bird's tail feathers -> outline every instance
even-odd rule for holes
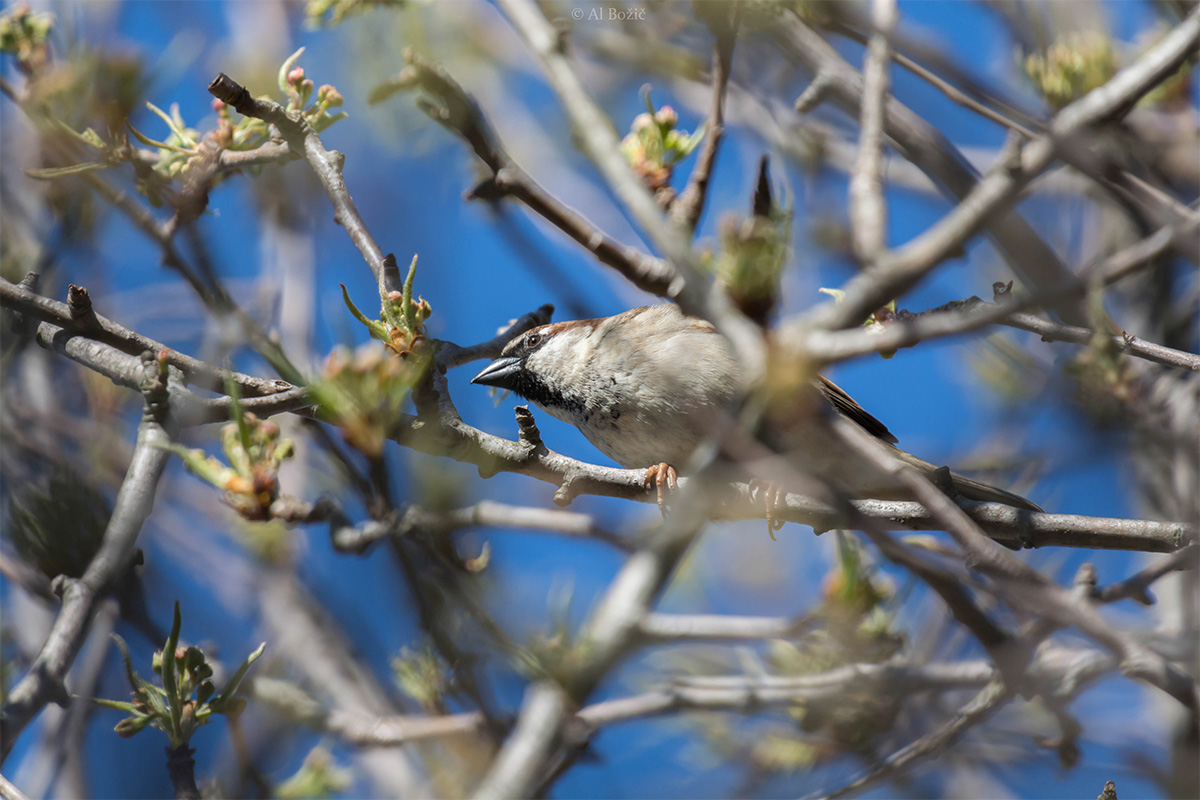
[[[982,482],[951,473],[950,477],[954,487],[958,494],[968,499],[981,502],[995,502],[1030,511],[1043,512],[1040,507],[1027,499],[1016,494]]]
[[[1039,506],[1019,495],[979,481],[951,472],[949,476],[955,492],[966,499],[981,502],[995,502],[1021,509],[1039,512],[1044,511]],[[922,471],[932,473],[938,471],[938,467],[896,447],[896,452],[900,459]]]

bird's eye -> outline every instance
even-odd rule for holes
[[[525,342],[526,346],[532,348],[541,343],[543,337],[539,334],[533,333],[527,336]]]

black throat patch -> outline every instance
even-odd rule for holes
[[[526,369],[521,369],[514,378],[512,390],[521,397],[545,408],[553,408],[562,412],[583,415],[586,409],[585,403],[577,397],[570,396],[555,388],[548,386],[541,377]]]

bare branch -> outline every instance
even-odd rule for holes
[[[744,617],[728,615],[674,614],[652,612],[646,614],[638,624],[638,636],[649,643],[668,643],[686,640],[733,640],[777,638],[791,638],[801,635],[813,622],[806,618],[793,619],[778,617]]]
[[[1174,71],[1194,51],[1200,39],[1200,8],[1154,47],[1106,83],[1060,111],[1051,122],[1047,133],[1014,150],[1012,155],[990,171],[951,212],[938,223],[896,251],[883,254],[872,267],[846,284],[844,301],[834,306],[825,306],[811,314],[809,322],[818,327],[839,328],[855,325],[875,310],[917,282],[925,274],[962,245],[1052,162],[1060,150],[1096,122],[1119,115]],[[1032,282],[1039,288],[1049,288],[1042,282]]]
[[[295,387],[274,394],[240,399],[239,403],[243,411],[250,412],[263,419],[285,412],[298,412],[309,409],[301,415],[312,413],[310,407],[315,404],[307,387]],[[228,421],[232,419],[233,399],[227,396],[208,399],[195,398],[200,408],[195,409],[189,408],[183,421],[186,426]]]
[[[23,730],[47,702],[68,704],[64,679],[85,639],[97,606],[112,588],[116,580],[130,567],[135,543],[143,523],[151,511],[158,481],[170,456],[168,451],[157,446],[169,442],[169,435],[148,409],[138,431],[137,443],[100,546],[81,578],[67,581],[63,594],[63,604],[48,638],[30,669],[7,697],[0,722],[0,747],[6,758]]]
[[[517,723],[473,797],[477,800],[530,796],[530,789],[537,784],[559,741],[561,730],[571,713],[569,699],[563,689],[552,682],[542,681],[530,686],[526,691]]]
[[[111,346],[126,354],[135,356],[147,351],[158,353],[166,350],[168,364],[179,369],[187,382],[214,391],[224,391],[224,371],[167,347],[163,344],[124,327],[99,314],[94,317],[100,327],[87,330],[86,337]],[[0,278],[0,304],[24,315],[48,322],[64,330],[73,332],[78,327],[67,305],[50,299]],[[235,372],[231,375],[245,396],[252,397],[276,394],[294,389],[293,385],[283,380],[266,379]]]
[[[752,675],[678,676],[660,688],[636,695],[612,699],[584,706],[573,715],[570,724],[582,726],[585,738],[606,726],[664,714],[692,710],[754,712],[774,706],[786,705],[813,699],[828,699],[844,692],[885,691],[905,696],[923,692],[945,692],[983,688],[1000,677],[994,665],[983,659],[948,663],[913,664],[902,660],[851,664],[808,675]],[[276,708],[298,722],[362,746],[393,747],[428,738],[459,735],[481,731],[486,720],[476,712],[436,716],[404,715],[379,716],[355,711],[329,710],[294,685],[277,679],[258,677],[250,683],[255,699]],[[1054,702],[1064,702],[1116,668],[1114,658],[1100,650],[1043,645],[1028,670],[1029,686]],[[750,619],[730,617],[730,623]],[[733,625],[716,623],[722,629]]]
[[[0,775],[0,797],[4,800],[28,800],[30,799],[2,775]]]
[[[650,503],[657,502],[655,494],[644,489],[644,469],[627,470],[595,465],[569,458],[543,447],[531,450],[525,442],[504,439],[468,425],[457,415],[443,376],[433,375],[441,425],[436,429],[410,416],[398,415],[390,437],[402,445],[433,455],[442,455],[478,466],[484,476],[503,471],[522,474],[559,486],[555,501],[566,506],[574,497],[585,494],[616,497]],[[974,521],[996,540],[1028,547],[1059,546],[1172,552],[1197,539],[1196,529],[1187,523],[1120,519],[1029,512],[994,503],[974,503],[963,500],[962,506]],[[851,503],[858,512],[894,530],[943,530],[942,523],[919,502],[856,500]],[[762,519],[766,513],[760,494],[749,484],[737,483],[724,490],[706,492],[700,500],[707,516],[712,520]],[[784,493],[771,513],[777,519],[811,526],[819,532],[847,526],[848,522],[840,512],[800,494]],[[680,489],[685,491],[692,478],[679,478]]]
[[[886,103],[885,132],[898,149],[937,184],[959,199],[966,198],[978,181],[978,174],[940,131],[893,97]],[[822,99],[828,97],[847,113],[857,118],[862,100],[862,77],[830,44],[793,14],[779,13],[771,17],[769,30],[789,56],[800,61],[814,74],[814,85],[820,84]],[[988,228],[1006,262],[1027,285],[1039,289],[1060,284],[1073,277],[1048,244],[1014,210],[998,214],[988,222]],[[1063,305],[1056,309],[1070,323],[1087,324],[1087,310],[1081,303]],[[889,295],[847,324],[855,324],[890,300]]]
[[[690,230],[695,229],[703,213],[709,184],[724,131],[724,105],[731,67],[732,56],[740,14],[740,5],[734,3],[726,5],[713,4],[707,7],[696,6],[698,13],[703,12],[715,39],[713,44],[711,97],[704,144],[685,188],[671,208],[671,221]]]
[[[882,174],[885,106],[889,93],[888,67],[891,48],[888,39],[896,23],[896,9],[894,0],[872,0],[873,32],[866,52],[863,75],[863,99],[861,107],[861,128],[858,154],[849,183],[849,214],[855,255],[864,263],[872,263],[886,246],[887,210],[883,197]]]
[[[581,645],[568,673],[553,680],[541,680],[528,687],[518,721],[477,791],[476,797],[524,797],[544,780],[575,707],[584,700],[607,673],[637,642],[638,625],[656,600],[703,525],[703,519],[694,508],[681,503],[637,552],[633,553],[611,583],[578,634]]]
[[[68,318],[69,329],[43,320],[30,333],[40,346],[58,353],[126,388],[138,390],[143,372],[140,358],[125,351],[141,341],[152,346],[143,352],[167,354],[167,363],[173,366],[181,364],[183,377],[218,391],[224,391],[224,384],[211,377],[224,374],[216,368],[166,347],[93,314],[89,326]],[[307,387],[294,387],[283,381],[274,381],[233,373],[235,380],[252,395],[240,401],[244,410],[253,412],[263,418],[287,411],[298,411],[312,404]],[[231,420],[232,399],[228,397],[204,398],[186,390],[173,379],[167,390],[171,398],[171,418],[174,425],[185,427]],[[36,319],[41,315],[59,319],[58,304],[0,279],[0,302]],[[89,336],[94,335],[116,342],[117,347]],[[273,394],[258,394],[264,389],[275,389]],[[76,332],[82,327],[91,334]]]
[[[1117,351],[1156,363],[1195,372],[1200,371],[1200,355],[1156,344],[1126,333],[1100,336],[1094,330],[1059,323],[1037,315],[1017,312],[1017,307],[1034,305],[1033,299],[992,304],[972,296],[965,300],[951,302],[936,309],[916,313],[901,311],[896,318],[885,323],[882,329],[853,329],[833,332],[815,331],[808,335],[806,344],[813,358],[823,363],[832,363],[870,354],[889,352],[929,340],[958,335],[991,325],[1000,324],[1038,334],[1045,341],[1056,341],[1088,346],[1103,342]]]
[[[938,519],[963,550],[969,566],[995,581],[1000,587],[1011,589],[1003,594],[1009,603],[1059,626],[1076,626],[1117,655],[1122,673],[1161,689],[1190,710],[1198,706],[1197,687],[1190,677],[1127,633],[1114,630],[1092,604],[1074,596],[1071,591],[1055,584],[988,538],[969,516],[923,474],[898,459],[879,442],[846,419],[833,419],[831,424],[841,440],[866,459],[898,480]]]
[[[805,343],[809,356],[820,363],[831,363],[869,354],[892,351],[928,340],[962,334],[994,324],[1003,324],[1025,329],[1034,324],[1046,340],[1069,341],[1089,345],[1096,335],[1092,330],[1057,324],[1041,318],[1017,314],[1021,310],[1044,304],[1047,300],[1066,295],[1084,296],[1090,286],[1109,286],[1168,253],[1176,241],[1193,234],[1197,222],[1193,221],[1181,225],[1169,226],[1081,271],[1080,280],[1023,298],[1013,298],[1007,290],[998,293],[997,304],[988,304],[976,297],[955,301],[925,312],[914,313],[902,311],[881,327],[833,331],[813,330],[806,335]],[[1111,341],[1124,352],[1192,370],[1196,357],[1192,354],[1122,336],[1114,336]],[[1088,335],[1080,341],[1083,330]]]
[[[64,329],[47,322],[36,323],[33,337],[38,344],[106,377],[116,385],[135,390],[139,388],[143,370],[140,358],[84,336],[67,336]]]
[[[625,550],[632,549],[632,544],[621,537],[596,525],[591,515],[537,507],[518,506],[491,501],[482,501],[473,505],[447,511],[432,511],[415,505],[409,506],[399,518],[382,523],[373,521],[357,529],[343,528],[335,532],[335,547],[340,550],[359,552],[376,540],[389,536],[406,537],[418,531],[431,532],[443,535],[467,528],[502,528],[559,533],[569,536],[595,539]],[[304,521],[319,521],[314,518]]]
[[[441,425],[436,430],[408,415],[398,415],[391,437],[404,446],[477,465],[487,475],[500,471],[521,473],[553,484],[561,489],[555,500],[564,505],[580,494],[594,494],[656,503],[656,496],[645,490],[643,471],[599,466],[572,459],[544,448],[531,453],[528,444],[488,434],[464,423],[455,411],[443,376],[435,375]],[[1195,530],[1187,524],[1020,512],[999,504],[971,504],[964,501],[971,517],[996,539],[1029,547],[1059,546],[1172,552],[1195,540]],[[37,333],[40,342],[132,389],[137,387],[137,365],[134,357],[81,335],[62,337],[58,326],[43,322]],[[858,512],[894,530],[941,530],[939,522],[917,502],[862,500],[853,502]],[[274,393],[243,399],[244,406],[262,417],[311,404],[303,388],[281,382],[234,374],[249,395],[271,389]],[[727,491],[709,493],[705,513],[712,519],[761,519],[765,512],[761,499],[749,484],[732,484]],[[847,524],[839,512],[796,493],[783,494],[773,515],[778,519],[808,525],[821,532]],[[0,281],[0,301],[23,313],[69,322],[66,306]],[[180,422],[190,425],[228,419],[229,398],[204,399],[175,394]],[[463,349],[445,342],[441,351],[448,364],[458,364],[495,353],[509,334],[541,321],[541,308],[489,342]],[[171,350],[167,360],[206,385],[216,385],[222,371]],[[144,341],[156,353],[163,346],[98,316],[102,330],[125,348]],[[682,478],[679,486],[686,487],[690,479]]]
[[[1178,367],[1194,372],[1200,372],[1200,356],[1153,343],[1123,332],[1119,335],[1101,337],[1118,351],[1167,366]],[[1094,344],[1097,340],[1097,333],[1093,330],[1055,322],[1032,314],[1014,313],[1004,318],[1004,324],[1040,335],[1043,340],[1067,342],[1082,345]]]

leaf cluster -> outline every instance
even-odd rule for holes
[[[197,646],[179,647],[181,613],[176,600],[171,631],[162,649],[154,654],[151,668],[160,676],[161,686],[141,678],[133,668],[127,646],[118,635],[113,637],[122,654],[126,672],[132,691],[132,703],[97,698],[93,701],[102,706],[126,712],[128,716],[115,725],[115,730],[121,737],[132,737],[148,726],[162,730],[168,737],[170,750],[186,746],[195,730],[211,721],[214,714],[239,715],[246,705],[245,699],[235,696],[249,668],[265,651],[265,641],[241,663],[231,678],[219,692],[211,679],[214,673],[203,652]]]
[[[223,491],[226,502],[247,520],[258,521],[270,519],[270,506],[279,494],[278,472],[282,462],[294,453],[294,440],[282,437],[279,425],[273,421],[259,419],[255,414],[245,411],[239,402],[235,382],[227,379],[227,389],[230,393],[232,422],[223,426],[221,433],[222,450],[225,461],[206,454],[203,450],[186,448],[177,443],[157,444],[160,448],[168,450],[181,458],[188,470],[209,484]]]
[[[622,153],[642,182],[653,192],[668,186],[674,168],[696,149],[705,136],[707,126],[703,124],[693,133],[677,128],[679,119],[676,111],[668,105],[655,109],[648,87],[643,95],[647,111],[636,116],[632,122],[630,131],[623,139],[620,146]]]

